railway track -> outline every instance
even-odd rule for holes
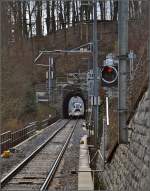
[[[41,145],[28,157],[23,161],[14,169],[7,175],[1,180],[1,187],[3,191],[25,191],[38,190],[42,191],[47,190],[48,187],[55,173],[63,155],[66,149],[70,139],[78,122],[79,121],[72,120],[68,121],[51,135],[45,142]]]

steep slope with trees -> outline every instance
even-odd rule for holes
[[[29,118],[28,121],[34,119],[36,109],[35,98],[35,91],[34,89],[37,79],[44,80],[45,76],[40,74],[46,70],[39,68],[37,72],[33,72],[37,69],[33,66],[33,61],[38,54],[38,50],[47,49],[51,50],[56,49],[68,49],[77,47],[92,40],[92,21],[93,23],[92,14],[92,5],[86,1],[81,1],[77,0],[67,1],[59,0],[55,1],[51,0],[45,1],[23,1],[1,2],[1,8],[2,26],[1,30],[2,36],[2,117],[3,121],[8,122],[11,120],[15,120],[15,127],[19,120],[22,122],[29,111],[31,112],[33,117]],[[99,21],[98,28],[99,33],[98,39],[101,40],[100,46],[99,65],[101,64],[106,54],[116,49],[117,32],[116,23],[118,11],[118,2],[114,0],[107,1],[98,1],[98,17]],[[61,58],[56,58],[57,65],[57,69],[60,75],[70,71],[76,71],[82,66],[81,57],[63,55]],[[134,21],[135,18],[140,18],[144,16],[146,6],[143,1],[140,3],[134,0],[130,2],[130,9],[129,13],[130,19]],[[130,46],[134,49],[134,44],[139,38],[140,33],[136,32],[134,43],[130,42]],[[136,24],[136,28],[130,30],[137,30],[141,25]],[[87,69],[87,64],[83,69],[83,70]],[[46,58],[42,62],[47,62]],[[23,125],[19,123],[19,127]]]

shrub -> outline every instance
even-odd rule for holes
[[[35,112],[37,109],[36,100],[35,91],[34,93],[33,89],[29,89],[31,90],[27,91],[25,98],[25,112],[30,113],[31,112]]]

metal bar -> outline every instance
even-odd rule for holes
[[[71,49],[71,51],[74,51],[78,49],[83,48],[86,46],[90,45],[90,46],[94,43],[90,42],[85,44],[84,44],[78,47]]]
[[[51,87],[51,74],[50,76],[51,70],[51,58],[49,56],[49,63],[48,61],[49,66],[48,71],[48,99],[50,105],[50,101]]]
[[[9,142],[11,139],[8,139],[0,143],[2,145],[3,145]]]
[[[35,64],[39,66],[49,67],[49,65],[43,64]]]
[[[98,152],[98,150],[97,150],[94,155],[90,162],[90,165],[96,156]]]
[[[34,61],[34,63],[36,63],[38,59],[42,56],[43,53],[41,51],[40,53]]]
[[[124,56],[119,61],[119,81],[118,88],[119,92],[118,107],[118,115],[119,119],[118,121],[119,131],[119,135],[118,139],[119,143],[126,144],[128,143],[128,138],[127,119],[127,58]],[[118,18],[118,31],[119,55],[123,55],[127,55],[128,51],[128,12],[129,0],[122,0],[117,3],[119,3]]]
[[[105,169],[105,119],[103,119],[103,169]]]
[[[43,54],[57,54],[70,53],[74,53],[72,54],[76,53],[80,54],[80,53],[84,54],[82,53],[87,54],[91,53],[90,54],[93,52],[91,51],[84,51],[78,50],[80,51],[76,50],[72,49],[74,50],[57,50],[47,51],[49,50],[43,51],[39,51],[39,54],[34,61],[34,65],[36,63]],[[49,65],[38,64],[36,65],[43,66],[47,66]]]
[[[102,154],[99,149],[98,152],[99,154],[102,159],[103,161],[104,159]]]
[[[6,134],[10,134],[11,132],[12,131],[8,131],[6,132],[1,134],[0,136],[5,136]]]
[[[87,51],[86,49],[86,51],[72,50],[55,50],[51,51],[45,50],[47,51],[40,51],[40,54],[42,52],[44,54],[55,54],[68,53],[81,53],[84,54],[82,53],[88,54],[86,53],[90,54],[89,53],[91,54],[92,52],[91,51]]]
[[[3,152],[5,150],[9,149],[11,145],[11,131],[8,131],[0,135],[1,139],[1,144],[0,142],[1,148],[1,152]]]
[[[50,119],[48,117],[47,119],[45,119],[41,122],[46,122]]]

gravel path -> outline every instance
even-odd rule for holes
[[[15,151],[13,153],[12,152],[10,157],[6,159],[7,158],[2,158],[1,161],[1,174],[2,178],[9,172],[19,163],[24,159],[27,157],[40,145],[57,129],[64,124],[68,120],[60,120],[53,124],[42,130],[34,136],[32,137],[27,141],[23,142],[23,144],[21,144],[15,147]]]

